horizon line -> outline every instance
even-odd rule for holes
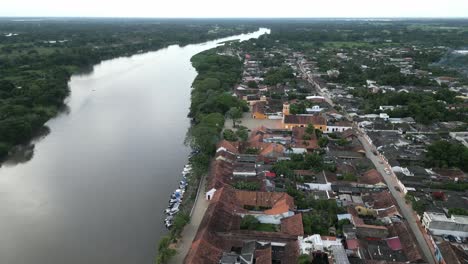
[[[399,16],[391,16],[371,17],[373,16],[365,17],[367,16],[359,17],[343,17],[339,16],[335,17],[274,17],[146,17],[124,16],[54,16],[56,15],[48,16],[8,16],[4,16],[0,15],[0,19],[5,18],[11,18],[15,19],[22,18],[79,18],[84,19],[88,18],[113,19],[173,19],[259,19],[263,20],[268,19],[318,19],[316,20],[325,19],[348,19],[346,20],[354,19],[358,20],[367,19],[401,19],[405,20],[412,19],[468,19],[468,16],[453,17],[447,16]]]

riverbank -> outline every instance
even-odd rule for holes
[[[70,264],[87,263],[91,264],[106,263],[124,264],[131,263],[151,263],[155,261],[158,240],[169,232],[164,226],[165,211],[170,196],[182,178],[181,171],[186,163],[191,149],[183,144],[191,122],[187,115],[190,104],[190,87],[198,74],[190,64],[190,58],[194,55],[217,46],[218,40],[182,47],[175,45],[153,52],[105,61],[95,66],[89,74],[73,75],[69,84],[73,94],[67,99],[68,111],[52,119],[47,124],[51,132],[45,137],[35,142],[34,152],[30,160],[0,167],[0,219],[0,228],[3,232],[0,241],[6,247],[0,247],[0,261],[11,264],[33,263],[44,264],[60,264],[65,261]],[[256,37],[259,33],[240,35],[244,38]],[[52,247],[57,254],[46,254]]]
[[[201,178],[201,187],[200,194],[195,202],[194,206],[192,218],[188,226],[174,226],[168,236],[164,237],[159,244],[158,251],[157,263],[166,263],[174,256],[176,256],[175,260],[171,260],[171,263],[181,263],[191,244],[208,204],[203,198],[204,190],[206,184],[204,182],[209,168],[209,164],[215,152],[216,143],[221,139],[221,132],[224,127],[225,120],[224,117],[228,110],[232,108],[246,109],[244,102],[226,93],[239,81],[241,72],[242,62],[236,57],[217,54],[216,48],[210,50],[204,51],[192,57],[191,62],[198,74],[192,85],[193,89],[191,95],[191,104],[189,116],[193,118],[193,123],[188,132],[186,143],[199,152],[190,159],[193,173],[190,177],[190,186],[200,186],[193,182]],[[184,213],[188,212],[189,208],[184,203]],[[224,77],[219,79],[212,76],[219,76]],[[176,244],[166,243],[169,240]],[[179,249],[178,254],[174,249]],[[207,101],[206,98],[212,99]]]
[[[49,120],[57,116],[65,108],[64,100],[69,96],[70,92],[68,84],[72,75],[82,73],[105,60],[161,49],[174,44],[185,45],[192,43],[199,43],[224,37],[253,31],[254,27],[250,26],[240,27],[232,27],[228,24],[224,25],[213,25],[201,23],[195,28],[185,24],[160,23],[156,26],[148,21],[128,21],[123,25],[117,21],[97,21],[84,19],[81,24],[63,21],[45,21],[41,23],[47,24],[47,31],[41,31],[34,23],[26,24],[18,22],[4,21],[0,24],[0,30],[6,26],[10,32],[19,31],[22,35],[11,37],[1,45],[2,51],[0,58],[3,62],[0,71],[0,98],[2,102],[0,122],[0,161],[4,160],[13,154],[14,147],[20,144],[27,145]],[[215,27],[220,30],[211,31]],[[64,27],[68,33],[64,35]],[[48,39],[41,43],[40,39]]]
[[[203,175],[201,181],[198,197],[193,206],[193,214],[189,223],[178,236],[174,236],[171,230],[170,238],[175,244],[169,245],[164,240],[158,249],[164,252],[158,256],[157,263],[182,263],[191,246],[193,240],[209,203],[204,198],[206,179],[209,168],[209,164],[215,153],[216,144],[222,139],[221,133],[225,126],[225,116],[234,109],[241,112],[250,110],[245,102],[231,95],[231,88],[240,81],[242,65],[239,54],[231,56],[225,55],[217,47],[197,54],[191,58],[192,64],[198,74],[192,85],[191,104],[189,116],[193,118],[193,123],[188,132],[186,143],[199,152],[190,159],[196,175]],[[225,46],[232,42],[225,42]]]

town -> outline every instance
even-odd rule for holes
[[[217,143],[202,195],[205,213],[183,263],[340,263],[467,263],[468,211],[466,164],[467,160],[466,103],[468,92],[468,80],[448,71],[430,72],[429,58],[448,49],[442,46],[392,45],[392,39],[385,39],[383,45],[366,47],[347,45],[319,45],[312,47],[299,46],[276,39],[271,35],[256,40],[230,43],[216,49],[216,56],[238,57],[243,61],[241,81],[230,88],[232,96],[241,100],[249,111],[229,109],[221,140]]]

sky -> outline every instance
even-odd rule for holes
[[[173,17],[194,17],[199,18],[208,17],[212,18],[229,17],[312,17],[320,18],[327,17],[468,17],[468,0],[345,0],[214,0],[79,0],[0,0],[0,16],[28,16],[91,17],[156,17],[160,18]]]

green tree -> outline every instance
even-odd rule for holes
[[[237,138],[238,136],[241,141],[247,141],[248,137],[248,132],[247,128],[243,127],[239,127],[236,132]]]
[[[312,262],[310,256],[305,254],[301,254],[298,259],[298,262],[296,263],[301,264],[311,264]]]
[[[237,141],[238,139],[234,131],[230,129],[225,129],[223,132],[223,137],[225,140],[232,141]]]
[[[248,87],[251,88],[258,88],[258,86],[257,82],[253,81],[248,81],[247,84]]]
[[[319,138],[318,143],[319,146],[323,148],[327,146],[329,141],[328,138],[324,137],[320,137],[322,138]]]
[[[238,107],[231,107],[227,113],[226,114],[227,117],[231,119],[232,119],[233,125],[233,127],[236,127],[236,121],[241,118],[242,118],[243,113],[242,112]]]
[[[246,215],[242,218],[241,222],[241,226],[240,224],[241,229],[252,230],[256,230],[258,226],[260,223],[258,219],[255,216],[251,215]]]

